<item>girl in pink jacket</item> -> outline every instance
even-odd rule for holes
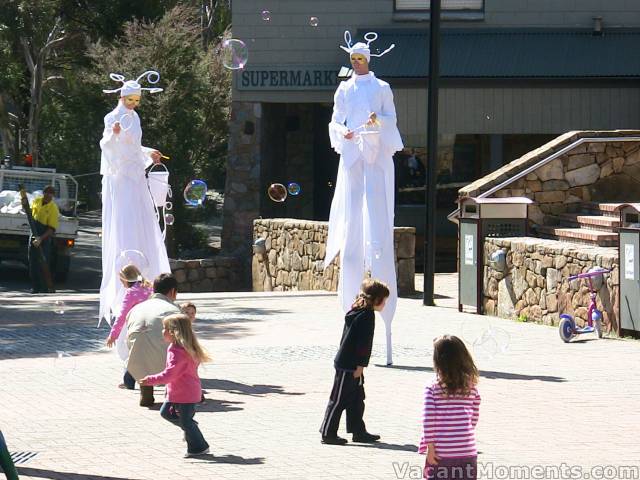
[[[110,333],[106,341],[106,345],[110,348],[114,346],[118,340],[126,323],[127,316],[130,310],[136,305],[148,299],[154,291],[147,281],[145,281],[139,269],[134,264],[128,264],[121,269],[119,273],[119,278],[126,290],[121,306],[119,315],[111,327]],[[130,375],[128,371],[125,372],[122,383],[117,386],[120,388],[132,390],[135,388],[135,379]],[[123,335],[126,337],[126,331]],[[124,338],[119,341],[125,341]]]
[[[158,374],[147,376],[140,380],[142,386],[150,385],[167,384],[167,398],[160,410],[161,417],[181,427],[184,433],[187,444],[187,451],[184,456],[188,458],[209,453],[209,446],[193,418],[195,414],[195,406],[200,400],[202,391],[198,371],[199,364],[210,360],[208,353],[201,347],[193,331],[191,322],[188,316],[184,314],[172,314],[163,319],[163,332],[164,340],[170,344],[167,350],[166,370]]]

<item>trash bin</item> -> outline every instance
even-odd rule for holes
[[[509,237],[526,236],[528,232],[528,205],[534,203],[531,199],[524,197],[484,198],[464,197],[459,200],[460,210],[458,246],[459,244],[458,261],[459,287],[459,311],[463,311],[463,306],[469,306],[475,308],[477,314],[483,314],[482,290],[483,286],[483,239],[489,237]]]
[[[620,335],[639,336],[640,332],[640,243],[640,203],[624,204],[617,207],[620,214],[619,241],[619,307]]]

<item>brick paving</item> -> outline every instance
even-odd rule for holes
[[[332,383],[332,359],[341,330],[342,319],[335,295],[322,293],[268,294],[184,294],[179,300],[193,300],[198,307],[197,330],[215,360],[200,372],[208,401],[198,408],[197,420],[214,453],[202,459],[183,459],[184,444],[178,428],[161,419],[157,410],[138,407],[138,393],[116,389],[123,369],[115,354],[101,346],[108,329],[96,329],[97,295],[58,295],[33,297],[0,292],[0,405],[0,426],[13,452],[38,452],[18,469],[22,478],[75,480],[255,478],[264,479],[378,479],[415,478],[423,459],[414,452],[419,441],[422,386],[433,376],[430,357],[432,338],[446,332],[476,338],[489,324],[510,334],[507,351],[491,356],[478,352],[482,375],[480,388],[483,399],[477,433],[481,463],[495,466],[571,465],[586,468],[596,465],[640,465],[640,447],[637,436],[640,381],[634,370],[640,354],[640,342],[621,340],[588,340],[568,345],[562,343],[555,328],[458,313],[455,298],[455,276],[445,275],[438,278],[438,307],[423,307],[420,298],[400,300],[394,327],[395,363],[390,369],[384,366],[383,324],[378,322],[374,355],[366,372],[367,398],[365,418],[370,431],[383,435],[378,445],[321,446],[318,430]],[[55,299],[62,299],[67,307],[63,315],[52,312]],[[162,389],[156,389],[156,400],[162,400]]]

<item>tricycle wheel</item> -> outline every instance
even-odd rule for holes
[[[559,326],[559,330],[560,338],[566,343],[570,342],[570,341],[575,335],[575,323],[573,319],[568,316],[562,316]]]

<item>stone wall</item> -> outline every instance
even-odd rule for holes
[[[262,255],[254,254],[252,266],[253,291],[312,290],[323,290],[336,291],[339,275],[338,260],[333,261],[325,270],[324,264],[328,226],[327,222],[310,221],[293,219],[260,219],[254,221],[254,239],[264,238],[269,271],[269,276]],[[415,227],[395,227],[394,236],[399,295],[409,295],[414,293],[415,261]]]
[[[583,325],[586,319],[590,298],[587,280],[568,282],[569,276],[584,272],[595,266],[613,270],[606,275],[597,297],[598,309],[603,312],[605,330],[619,333],[619,324],[617,316],[619,299],[619,267],[618,252],[616,248],[593,247],[527,237],[498,239],[486,238],[484,245],[484,276],[483,293],[485,314],[507,318],[519,318],[550,325],[558,325],[560,313],[573,314],[578,324]],[[489,264],[490,255],[500,249],[506,251],[506,267],[502,272]]]
[[[237,257],[217,256],[207,259],[185,260],[170,260],[171,269],[178,282],[178,288],[179,292],[208,292],[231,291],[239,291],[246,290],[241,262]]]
[[[556,215],[566,212],[569,204],[584,201],[619,202],[640,201],[640,141],[613,142],[590,142],[582,144],[495,193],[494,197],[525,196],[534,200],[536,204],[529,206],[529,218],[535,223],[544,224],[545,215]],[[476,196],[564,148],[580,138],[625,137],[640,136],[640,131],[582,131],[567,133],[465,187],[459,191],[460,196]]]

